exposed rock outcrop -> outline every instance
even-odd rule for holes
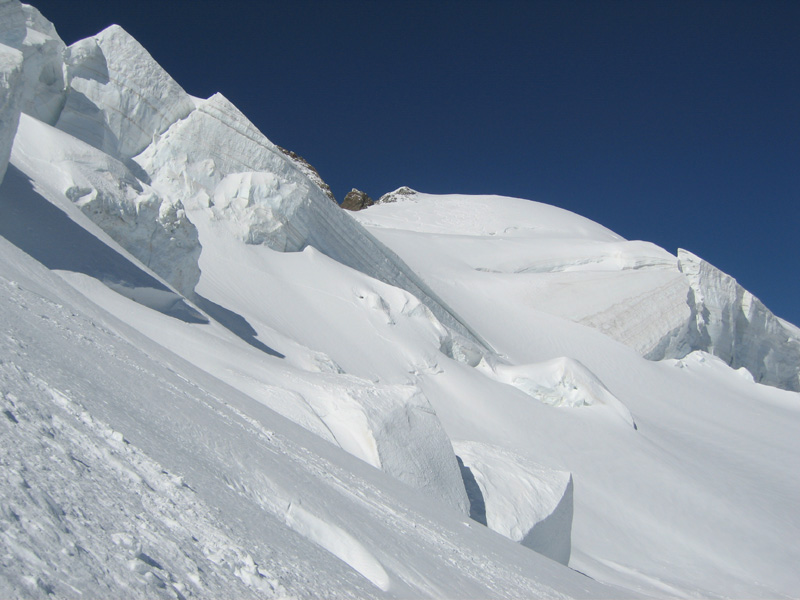
[[[417,194],[418,192],[406,186],[403,186],[380,197],[377,203],[379,204],[392,203]]]
[[[326,194],[334,203],[338,203],[330,187],[321,177],[316,169],[302,157],[293,151],[284,148],[276,144],[276,148],[282,152],[291,159],[300,170]]]
[[[341,205],[341,208],[352,211],[358,211],[373,205],[374,201],[366,193],[354,188],[345,196],[345,197]]]

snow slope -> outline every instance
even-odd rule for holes
[[[15,42],[2,49],[2,140],[11,158],[0,188],[0,391],[4,404],[0,418],[0,596],[263,597],[792,597],[800,589],[798,535],[800,396],[753,380],[795,389],[797,328],[774,317],[731,279],[686,252],[676,257],[649,243],[627,241],[594,222],[553,207],[518,199],[393,193],[354,218],[331,202],[314,173],[270,142],[222,95],[193,99],[122,29],[115,26],[67,48],[35,9],[7,0],[0,7]]]
[[[355,216],[408,263],[499,353],[495,364],[473,369],[454,364],[437,376],[423,375],[422,386],[457,446],[476,443],[508,449],[537,465],[571,473],[574,480],[571,566],[600,580],[618,582],[644,593],[713,596],[793,596],[799,584],[790,564],[800,558],[790,540],[800,527],[791,499],[798,497],[795,470],[798,443],[795,435],[800,401],[798,394],[759,384],[707,353],[694,351],[681,360],[648,361],[618,339],[623,331],[636,329],[624,319],[643,321],[638,331],[667,331],[692,315],[690,307],[670,308],[676,295],[658,292],[665,284],[690,290],[673,257],[653,245],[626,241],[574,214],[538,203],[495,197],[436,196],[417,194],[394,203],[378,204]],[[606,405],[568,400],[583,395],[570,378],[557,378],[559,365],[580,363],[582,374],[615,399]],[[586,322],[585,316],[603,308],[602,326]],[[562,402],[548,401],[560,389]],[[638,429],[622,417],[630,413]]]
[[[123,595],[127,597],[377,597],[462,596],[549,597],[615,595],[586,579],[466,522],[440,505],[424,501],[409,489],[285,420],[258,403],[186,363],[95,306],[56,275],[5,240],[0,240],[0,299],[4,321],[0,383],[2,387],[2,563],[0,589],[4,597]]]
[[[383,203],[353,215],[428,281],[446,282],[449,290],[439,285],[432,287],[458,311],[457,297],[465,289],[504,290],[500,296],[523,310],[527,307],[593,327],[650,359],[680,358],[695,350],[711,352],[735,367],[746,367],[759,382],[800,392],[800,338],[796,327],[775,317],[765,306],[731,278],[683,249],[677,257],[650,243],[625,240],[606,229],[568,211],[525,200],[497,197],[434,196],[415,192],[391,203]],[[433,252],[443,257],[442,262],[427,259]],[[462,273],[457,280],[450,276],[455,268]]]

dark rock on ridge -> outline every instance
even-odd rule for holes
[[[316,169],[302,157],[293,151],[284,148],[280,146],[276,145],[277,148],[291,159],[309,179],[317,185],[333,202],[338,203],[330,187],[321,177]]]
[[[405,197],[417,195],[417,191],[405,186],[399,188],[380,197],[377,203],[380,204],[396,202],[396,201],[401,200]]]
[[[366,193],[354,188],[345,196],[345,197],[341,205],[343,209],[354,211],[358,211],[373,205],[374,201]]]

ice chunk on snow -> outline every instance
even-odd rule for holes
[[[123,161],[135,156],[151,143],[154,137],[164,131],[176,121],[185,117],[194,109],[194,103],[188,95],[156,62],[139,43],[119,26],[113,25],[97,35],[77,42],[68,48],[66,61],[68,82],[66,103],[57,123],[57,127]]]
[[[313,514],[298,503],[294,502],[289,505],[285,515],[285,521],[287,525],[298,533],[318,544],[352,567],[384,592],[389,589],[390,579],[380,562],[360,543],[351,535],[339,527]]]
[[[736,280],[690,252],[680,249],[678,253],[679,267],[689,281],[692,291],[691,300],[693,311],[696,340],[693,349],[704,350],[721,358],[735,369],[743,367],[749,371],[757,382],[793,391],[800,391],[800,331],[795,327],[779,319],[765,307],[761,301],[738,284]]]
[[[484,523],[491,529],[540,553],[566,565],[569,560],[571,549],[571,533],[573,513],[573,487],[572,476],[568,472],[549,469],[538,465],[513,452],[483,443],[463,441],[454,443],[457,455],[463,463],[463,469],[469,471],[479,489],[485,508]]]
[[[598,406],[606,408],[635,428],[635,423],[627,407],[613,395],[597,376],[577,360],[565,357],[560,357],[545,362],[515,366],[499,364],[491,366],[484,359],[478,366],[479,370],[491,377],[515,387],[542,402],[551,406],[573,408]]]
[[[180,201],[161,198],[153,189],[136,179],[122,163],[63,132],[23,114],[12,152],[12,163],[35,182],[41,193],[58,205],[69,200],[124,248],[185,295],[191,294],[200,276],[198,262],[200,247],[196,229],[187,219]]]
[[[422,490],[464,514],[469,514],[469,505],[451,443],[434,410],[422,392],[416,386],[390,386],[394,394],[382,397],[375,389],[364,389],[361,403],[372,424],[383,470],[416,489]]]

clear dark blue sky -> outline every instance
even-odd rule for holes
[[[190,94],[206,97],[219,90],[238,106],[271,140],[308,158],[340,199],[354,186],[376,197],[403,184],[425,192],[494,193],[534,199],[576,211],[631,239],[650,240],[673,252],[685,247],[734,276],[780,316],[800,323],[800,1],[486,1],[430,2],[135,0],[33,0],[68,44],[117,22],[138,39]]]

